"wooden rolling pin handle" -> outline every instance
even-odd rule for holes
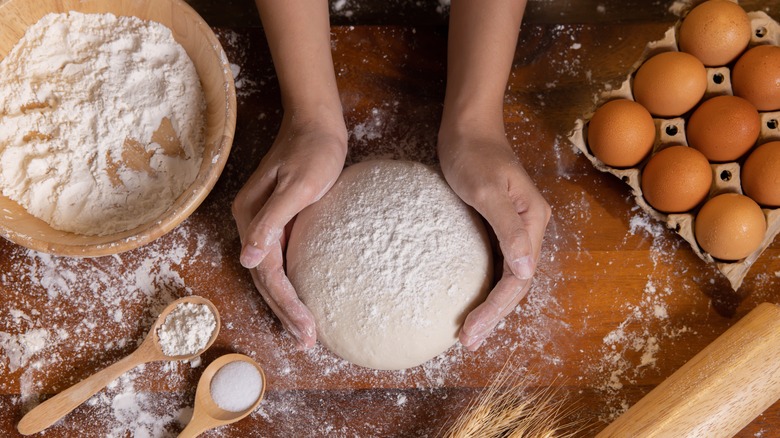
[[[705,437],[709,438],[732,437],[780,398],[780,306],[764,302],[749,313],[602,431],[596,438],[617,437]]]

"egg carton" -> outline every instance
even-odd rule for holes
[[[676,36],[681,22],[670,27],[661,40],[650,42],[619,88],[606,91],[596,98],[593,110],[576,121],[568,139],[586,156],[596,169],[613,174],[631,187],[637,205],[655,219],[664,223],[688,242],[697,256],[706,262],[715,264],[717,268],[728,280],[735,291],[740,287],[751,266],[772,242],[780,230],[780,209],[761,208],[767,220],[767,231],[759,248],[743,259],[731,262],[716,260],[698,245],[693,230],[696,211],[676,214],[666,214],[655,209],[645,201],[640,184],[640,172],[649,157],[645,158],[636,168],[616,168],[606,165],[592,154],[587,145],[587,124],[597,108],[608,101],[616,99],[633,100],[632,85],[634,73],[650,57],[665,51],[678,51]],[[713,182],[707,199],[726,192],[742,194],[740,172],[741,162],[710,163],[713,174]],[[675,144],[688,145],[685,133],[686,118],[682,117],[670,118],[653,118],[657,135],[650,156],[668,146]],[[748,12],[753,30],[750,47],[761,44],[780,45],[780,24],[763,12]],[[732,95],[730,71],[728,67],[706,68],[708,83],[703,100],[720,95]],[[757,144],[780,139],[780,111],[770,112],[760,112],[761,130]]]

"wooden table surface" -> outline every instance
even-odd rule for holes
[[[697,258],[685,241],[637,209],[628,187],[616,178],[598,171],[566,139],[576,119],[592,108],[594,95],[621,82],[647,42],[659,39],[675,20],[672,1],[531,1],[516,53],[505,106],[507,136],[553,210],[532,292],[476,353],[456,347],[422,366],[402,372],[369,371],[343,362],[319,346],[309,351],[296,350],[238,262],[239,241],[230,212],[231,200],[271,144],[280,121],[278,89],[269,53],[251,1],[190,1],[214,28],[235,70],[239,104],[236,137],[226,169],[210,196],[184,224],[144,248],[112,257],[81,259],[50,257],[0,239],[0,436],[16,436],[15,424],[33,405],[130,353],[142,339],[160,308],[180,295],[197,294],[213,300],[222,315],[223,328],[214,346],[202,356],[202,365],[153,363],[130,372],[50,429],[46,436],[169,436],[181,430],[194,400],[194,387],[205,366],[223,353],[236,352],[252,356],[265,368],[269,383],[262,406],[245,421],[210,432],[206,436],[318,437],[323,436],[437,436],[508,361],[524,378],[529,389],[554,387],[573,412],[567,417],[592,425],[582,436],[592,436],[761,302],[780,302],[780,244],[776,242],[761,255],[737,293],[716,269]],[[333,52],[350,138],[349,163],[381,155],[435,163],[434,145],[445,81],[446,11],[438,2],[347,2],[333,2]],[[775,404],[740,433],[740,437],[780,435],[780,404]],[[746,9],[762,9],[780,19],[780,0],[741,2]]]

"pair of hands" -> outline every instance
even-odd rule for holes
[[[316,341],[315,321],[310,311],[300,300],[284,271],[284,252],[289,224],[301,210],[320,199],[335,182],[343,168],[347,147],[347,137],[343,119],[329,125],[286,114],[274,144],[234,201],[233,212],[242,242],[240,263],[250,270],[254,283],[269,306],[302,348],[312,347]],[[545,229],[550,216],[550,208],[518,160],[502,131],[485,135],[478,130],[452,129],[442,126],[439,135],[439,156],[444,176],[457,195],[481,214],[495,232],[504,259],[502,276],[486,299],[467,316],[459,335],[461,345],[475,351],[500,321],[511,312],[528,291],[538,259]]]

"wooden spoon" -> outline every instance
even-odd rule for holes
[[[18,424],[17,429],[22,435],[29,435],[42,431],[63,417],[124,373],[139,365],[155,361],[170,360],[188,360],[196,357],[211,346],[219,333],[220,325],[220,319],[217,309],[209,300],[198,296],[189,296],[176,300],[170,304],[162,311],[141,345],[131,354],[110,366],[77,383],[37,406],[25,415]],[[158,328],[164,323],[166,318],[178,305],[183,303],[202,304],[208,306],[215,317],[216,326],[209,340],[204,348],[194,354],[174,356],[168,356],[164,354],[159,344]]]
[[[262,368],[250,357],[240,354],[228,354],[220,357],[208,366],[202,375],[197,386],[195,404],[192,418],[185,429],[180,433],[179,438],[190,438],[195,437],[207,430],[241,420],[255,410],[263,398],[266,385],[266,379]],[[211,383],[214,376],[223,366],[236,361],[243,361],[251,364],[256,367],[261,377],[261,391],[256,401],[248,408],[242,411],[234,412],[222,409],[215,403],[211,396]]]

